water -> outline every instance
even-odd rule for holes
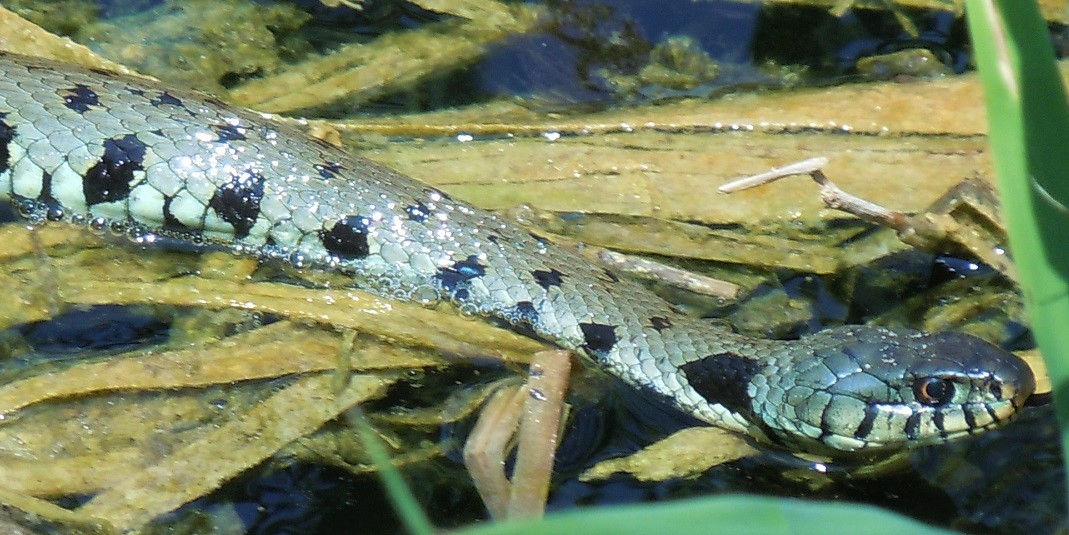
[[[861,57],[923,47],[954,73],[970,65],[962,23],[945,13],[916,13],[917,35],[909,35],[889,13],[859,12],[837,19],[820,8],[763,7],[745,2],[580,1],[547,3],[549,15],[537,31],[502,41],[474,64],[424,79],[407,90],[382,94],[356,112],[360,114],[430,111],[508,98],[545,113],[571,113],[673,99],[859,81],[856,62]],[[560,451],[550,511],[607,504],[649,502],[730,491],[873,503],[933,523],[973,533],[1051,533],[1065,523],[1065,484],[1051,408],[1029,408],[1022,419],[1002,432],[915,453],[904,471],[877,479],[840,474],[825,476],[786,469],[781,459],[772,454],[715,468],[697,479],[642,483],[623,476],[596,483],[580,482],[577,473],[599,460],[632,452],[689,422],[611,381],[595,376],[571,399],[576,408]],[[357,475],[334,466],[284,459],[269,461],[183,508],[163,523],[199,532],[223,524],[252,533],[328,533],[346,530],[390,534],[401,530],[373,475]],[[197,314],[182,310],[104,306],[75,311],[46,322],[14,326],[9,333],[23,345],[6,353],[34,366],[67,366],[70,360],[108,357],[108,352],[166,344],[164,332],[185,333]],[[880,274],[861,274],[850,289],[869,296],[869,302],[847,300],[846,281],[855,274],[824,278],[786,272],[767,284],[809,312],[782,332],[793,336],[833,323],[869,320],[953,278],[942,268],[958,260],[925,257],[890,263],[896,286],[879,285]],[[400,441],[411,444],[441,444],[446,454],[405,467],[421,505],[440,527],[460,526],[486,517],[458,458],[457,448],[472,422],[465,420],[440,426],[385,426]],[[363,13],[306,2],[296,3],[311,16],[307,23],[274,32],[285,60],[331,50],[343,43],[367,41],[389,31],[417,28],[450,18],[400,2],[370,2]],[[484,383],[501,370],[459,367],[437,374],[427,373],[392,388],[390,394],[368,409],[390,413],[433,404],[461,389]],[[244,70],[225,60],[204,79],[195,64],[172,78],[204,87],[234,87],[263,73],[258,66]],[[164,2],[101,2],[104,23],[120,27],[145,18],[144,7],[166,13]],[[1016,317],[1000,318],[995,338],[1008,346],[1025,347],[1030,339]],[[688,69],[689,79],[648,69],[653,58]],[[228,330],[241,333],[251,325],[229,317]],[[91,44],[99,49],[123,49],[100,39]],[[917,73],[889,73],[901,82],[916,78]],[[190,2],[190,10],[212,5]],[[899,317],[920,316],[914,308]],[[998,278],[988,271],[978,277]]]

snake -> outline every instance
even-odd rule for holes
[[[491,320],[585,356],[596,366],[642,392],[708,424],[732,431],[780,450],[832,459],[880,459],[914,448],[978,434],[1014,419],[1036,387],[1034,374],[1022,358],[978,338],[955,332],[930,333],[861,325],[836,326],[793,340],[757,339],[685,313],[645,287],[488,211],[476,208],[437,189],[256,112],[227,105],[213,97],[115,73],[4,53],[0,55],[0,197],[33,223],[63,222],[126,235],[142,246],[162,237],[190,244],[211,244],[266,261],[343,274],[357,287],[388,298],[425,304],[452,302],[461,313]]]

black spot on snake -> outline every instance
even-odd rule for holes
[[[236,125],[227,123],[214,125],[211,127],[215,130],[217,137],[217,142],[244,141],[247,139],[245,135],[245,128],[239,125]]]
[[[7,172],[10,168],[10,145],[14,136],[15,129],[6,122],[7,113],[0,113],[0,174]]]
[[[163,91],[156,97],[150,100],[150,104],[155,107],[158,107],[162,105],[169,105],[177,107],[184,108],[184,104],[182,100],[165,91]]]
[[[423,222],[430,214],[430,210],[423,202],[417,201],[416,204],[406,207],[405,211],[408,215],[409,219],[418,222]]]
[[[663,331],[665,329],[670,328],[674,325],[669,318],[655,316],[650,318],[650,323],[651,327],[659,332]]]
[[[617,336],[615,332],[616,326],[594,323],[580,323],[579,326],[583,334],[585,342],[584,347],[590,352],[596,354],[601,354],[608,353],[616,344],[618,340]]]
[[[347,215],[342,218],[328,231],[322,231],[320,237],[322,244],[327,251],[343,259],[362,259],[367,257],[369,253],[368,230],[368,219],[357,215]]]
[[[73,88],[68,89],[65,95],[63,95],[64,103],[66,107],[80,114],[86,112],[92,106],[100,106],[98,95],[90,88],[86,85],[82,84],[75,84]]]
[[[529,323],[534,323],[537,321],[539,314],[531,301],[520,301],[515,304],[516,311],[518,316]]]
[[[264,189],[264,178],[261,174],[249,171],[244,171],[232,177],[215,192],[209,202],[209,206],[222,219],[233,226],[235,237],[240,239],[248,236],[251,229],[255,224],[260,213],[260,203],[263,197]]]
[[[83,181],[83,195],[88,206],[125,199],[129,195],[135,178],[134,173],[143,169],[142,165],[147,146],[133,134],[129,134],[103,141],[104,154],[100,161],[86,172]]]
[[[440,268],[434,277],[440,282],[441,286],[454,295],[457,299],[463,299],[467,297],[467,292],[463,287],[467,282],[475,278],[485,275],[486,271],[484,266],[480,264],[477,256],[471,255],[464,260],[454,263],[451,267]]]
[[[319,164],[314,164],[313,166],[318,172],[323,179],[331,179],[336,178],[337,174],[342,168],[341,164],[337,162],[327,162]]]
[[[559,271],[555,269],[548,270],[550,271],[538,270],[532,271],[532,274],[536,280],[536,281],[543,289],[548,290],[550,286],[560,286],[563,280],[563,274]]]
[[[697,393],[708,400],[715,400],[733,412],[750,417],[753,412],[748,388],[752,378],[760,372],[760,364],[755,360],[731,353],[725,352],[707,356],[680,366],[685,375],[687,381]]]

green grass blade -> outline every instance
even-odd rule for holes
[[[967,14],[987,103],[990,129],[989,135],[1011,247],[1020,275],[1032,327],[1049,369],[1059,418],[1062,424],[1063,452],[1069,441],[1066,433],[1069,427],[1069,331],[1066,327],[1069,311],[1069,203],[1069,107],[1050,43],[1047,26],[1033,0],[966,0]]]
[[[552,516],[543,521],[488,524],[458,532],[464,535],[532,535],[554,534],[613,535],[638,535],[659,534],[668,535],[751,534],[787,534],[852,532],[873,535],[894,535],[903,534],[930,535],[950,533],[875,507],[861,505],[812,502],[790,499],[737,495],[705,499],[685,500],[662,505],[610,507],[572,511]]]
[[[354,425],[367,452],[377,469],[377,473],[398,516],[410,535],[434,535],[434,527],[422,510],[400,472],[391,461],[388,451],[361,409],[357,408],[351,411],[352,416],[350,420]]]

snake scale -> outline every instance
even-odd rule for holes
[[[496,318],[563,347],[583,352],[605,370],[707,423],[743,433],[790,451],[833,457],[881,457],[914,446],[940,442],[993,428],[1011,419],[1034,389],[1034,377],[1025,363],[1013,355],[967,334],[911,332],[861,326],[836,327],[795,341],[757,340],[682,314],[649,291],[488,213],[396,172],[245,110],[232,108],[210,97],[174,90],[124,76],[6,54],[0,56],[0,195],[33,222],[65,220],[99,229],[122,228],[144,241],[156,236],[227,246],[236,253],[346,273],[362,288],[395,299],[423,302],[449,299],[469,314]]]

